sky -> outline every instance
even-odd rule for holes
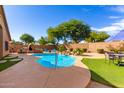
[[[47,36],[47,29],[50,27],[54,27],[63,22],[68,21],[71,19],[76,19],[80,20],[84,22],[90,26],[92,30],[99,31],[105,31],[109,34],[113,36],[114,35],[120,31],[124,29],[124,6],[120,6],[114,5],[116,6],[104,5],[63,5],[32,5],[34,6],[29,5],[25,6],[26,5],[16,5],[18,6],[12,5],[5,5],[4,8],[8,24],[10,33],[11,34],[11,38],[17,41],[21,40],[19,39],[22,34],[27,33],[31,35],[37,40],[42,36]]]

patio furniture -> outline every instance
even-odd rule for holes
[[[105,54],[105,63],[108,59],[109,60],[109,64],[112,60],[113,64],[116,59],[116,57],[113,52],[109,52],[105,51],[104,56]]]
[[[120,53],[116,54],[112,54],[114,57],[115,55],[118,61],[118,65],[124,65],[124,61],[123,63],[122,59],[124,56],[124,54]]]

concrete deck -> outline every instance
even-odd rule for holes
[[[92,80],[91,81],[87,87],[88,88],[113,88],[111,86],[105,85]]]
[[[86,58],[105,58],[105,55],[104,54],[94,53],[83,53],[83,56],[81,57]]]
[[[46,68],[40,65],[36,62],[34,61],[38,58],[28,55],[22,55],[20,53],[19,57],[24,58],[24,60],[9,68],[1,72],[0,73],[0,87],[9,88],[41,88],[45,87],[52,88],[50,87],[57,88],[82,88],[87,86],[90,81],[91,76],[90,72],[86,66],[82,63],[81,62],[82,57],[76,57],[77,59],[76,64],[74,66],[66,68],[52,69]]]

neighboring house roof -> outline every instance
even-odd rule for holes
[[[0,6],[2,13],[2,15],[6,29],[8,35],[11,42],[11,38],[9,30],[8,25],[6,18],[6,17],[3,6],[1,4]]]
[[[107,42],[116,41],[120,41],[124,40],[124,30],[121,31],[114,36],[112,36],[105,40]]]

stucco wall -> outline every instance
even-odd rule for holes
[[[97,52],[97,49],[104,49],[105,51],[109,51],[109,46],[111,46],[117,49],[123,44],[124,44],[124,42],[100,42],[96,43],[91,43],[77,44],[73,44],[65,45],[67,49],[74,48],[72,49],[80,48],[87,49],[88,52]],[[33,53],[38,52],[40,53],[41,52],[36,49],[40,48],[38,49],[46,49],[51,50],[55,48],[55,46],[53,45],[32,45],[32,47],[33,51],[31,52],[35,52]],[[18,52],[18,50],[24,47],[28,47],[26,45],[22,45],[18,44],[14,45],[16,44],[10,44],[10,52],[14,52]],[[13,51],[12,50],[13,48]]]
[[[101,42],[97,43],[89,43],[88,51],[93,52],[97,52],[97,49],[104,49],[105,51],[109,51],[109,46],[111,46],[117,49],[118,49],[118,47],[123,43],[121,42]]]
[[[3,47],[3,43],[2,45],[3,41],[3,36],[2,27],[0,25],[0,57],[2,57],[3,53],[3,48],[2,50]]]
[[[40,50],[46,49],[51,50],[55,48],[55,46],[53,45],[31,45],[32,49],[32,52],[35,53],[40,53],[42,51]],[[14,44],[9,44],[9,48],[10,52],[20,52],[18,51],[22,48],[24,48],[24,51],[27,52],[28,45]],[[30,50],[30,52],[31,52],[31,51]]]
[[[6,41],[10,42],[9,41],[8,33],[7,33],[5,25],[3,21],[3,18],[0,14],[0,26],[2,27],[1,30],[3,32],[0,33],[1,35],[0,41],[2,42],[1,45],[0,49],[1,47],[0,51],[1,49],[0,57],[4,56],[8,54],[9,54],[9,49],[7,52],[5,49],[5,41]]]
[[[109,46],[111,46],[117,49],[119,48],[121,44],[124,44],[124,42],[99,42],[97,43],[88,43],[78,44],[74,44],[66,45],[67,48],[74,48],[72,49],[80,48],[87,49],[88,52],[97,52],[97,49],[104,49],[105,51],[109,51]]]

